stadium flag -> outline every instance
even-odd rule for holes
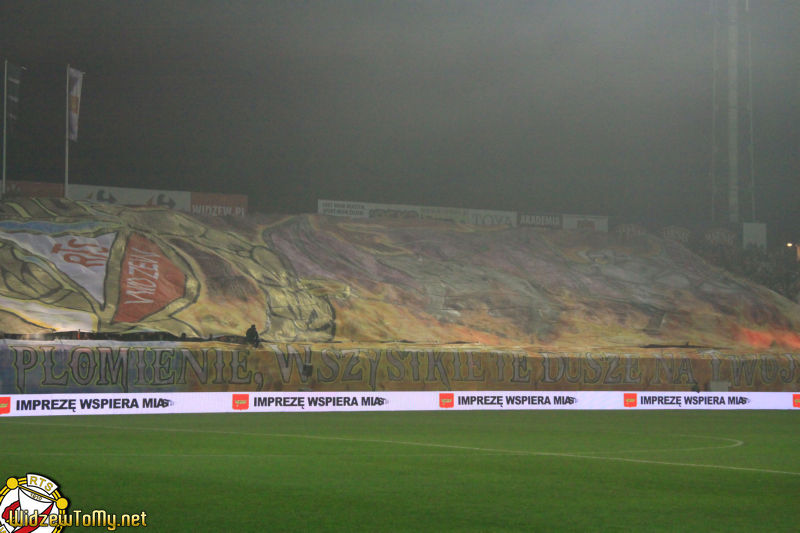
[[[0,187],[0,196],[4,197],[6,190],[6,170],[7,140],[9,133],[13,131],[16,120],[19,101],[19,88],[21,76],[21,68],[5,60],[4,63],[3,86],[3,133],[2,156],[2,184]]]
[[[82,84],[83,77],[84,73],[68,66],[68,86],[67,90],[68,114],[68,134],[69,140],[77,141],[78,135],[78,124]]]
[[[67,64],[66,101],[65,166],[64,197],[69,199],[69,140],[77,141],[78,133],[78,121],[80,106],[82,83],[84,73],[76,69],[72,68]]]

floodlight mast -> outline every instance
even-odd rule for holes
[[[753,69],[752,50],[752,17],[750,11],[750,0],[745,0],[745,6],[747,21],[747,60],[748,82],[748,105],[747,109],[748,117],[749,134],[748,139],[749,171],[749,178],[748,189],[750,197],[750,203],[751,211],[750,216],[751,221],[756,221],[755,190],[755,164],[754,141],[753,94],[753,78],[752,73]]]
[[[750,203],[749,219],[755,222],[755,180],[753,128],[752,67],[752,42],[751,19],[749,0],[744,0],[744,17],[740,16],[740,4],[743,0],[727,0],[727,10],[717,8],[717,0],[710,0],[710,10],[713,20],[713,56],[711,158],[710,172],[711,186],[711,221],[717,223],[717,211],[727,203],[728,222],[734,225],[742,222],[740,197],[742,193],[749,195]],[[746,112],[748,145],[747,160],[749,164],[748,175],[744,181],[740,175],[740,138],[739,123],[741,110],[739,100],[739,46],[740,36],[739,25],[743,17],[747,23],[747,103]],[[728,179],[727,194],[717,183],[717,168],[720,139],[718,139],[717,122],[722,118],[718,103],[718,89],[721,73],[717,57],[720,52],[727,54],[727,167]],[[718,30],[721,24],[727,25],[727,44],[720,46],[718,36]],[[721,193],[727,196],[727,202],[718,197]]]
[[[717,193],[717,186],[716,165],[718,153],[717,130],[718,100],[717,97],[717,81],[719,77],[719,66],[717,50],[718,46],[718,33],[719,21],[715,9],[715,0],[709,0],[709,6],[713,26],[712,35],[712,102],[711,125],[711,156],[709,172],[711,185],[711,219],[712,223],[716,223]]]
[[[739,195],[738,156],[739,149],[738,132],[738,11],[738,0],[729,0],[728,4],[728,207],[729,223],[734,224],[739,223]]]

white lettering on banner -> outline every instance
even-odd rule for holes
[[[208,215],[213,216],[246,216],[246,211],[243,207],[235,206],[215,205],[193,204],[191,208],[192,214]]]
[[[519,225],[526,226],[543,226],[547,227],[560,228],[562,224],[560,215],[541,215],[521,214],[519,217]]]
[[[51,251],[51,254],[62,255],[64,262],[80,264],[86,267],[100,267],[105,266],[109,253],[109,248],[93,242],[79,243],[77,239],[71,238],[67,243],[67,247],[63,246],[62,243],[55,243]]]
[[[516,226],[517,220],[517,213],[508,211],[500,211],[482,210],[471,209],[467,210],[469,223],[475,225],[485,225],[490,226],[503,225]]]
[[[565,229],[594,229],[592,230],[607,232],[608,230],[608,217],[600,216],[572,215],[566,214],[562,215],[563,227]]]
[[[159,246],[142,235],[132,234],[129,238],[119,278],[120,293],[116,311],[113,318],[113,322],[137,322],[143,318],[159,311],[183,295],[185,290],[185,274],[164,254]]]
[[[343,201],[318,200],[318,214],[330,216],[340,216],[358,218],[367,218],[367,206],[372,204],[367,204]]]
[[[111,247],[116,237],[116,233],[109,233],[93,237],[69,235],[53,236],[33,233],[17,232],[12,233],[0,232],[0,238],[11,240],[24,249],[28,251],[41,256],[52,262],[54,266],[83,288],[98,302],[105,303],[104,290],[103,285],[105,281],[106,269]]]
[[[470,214],[470,223],[477,225],[512,225],[511,216],[493,215],[488,215]]]
[[[128,263],[128,276],[125,280],[124,294],[129,298],[123,303],[153,303],[153,297],[156,292],[159,275],[159,271],[158,254],[132,247],[130,257]]]

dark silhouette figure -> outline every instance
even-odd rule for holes
[[[260,342],[259,335],[254,324],[253,323],[247,331],[245,336],[247,344],[251,344],[255,347],[259,347],[258,346]]]

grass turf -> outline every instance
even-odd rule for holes
[[[793,411],[601,411],[507,411],[455,412],[156,415],[0,419],[1,478],[34,472],[55,478],[73,510],[105,509],[116,514],[147,512],[147,531],[724,531],[798,531],[796,502],[800,489],[800,417]]]

